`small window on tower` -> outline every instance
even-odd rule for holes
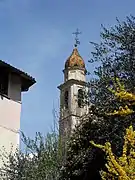
[[[65,91],[65,98],[64,96],[65,100],[64,98],[65,104],[64,102],[65,106],[66,110],[68,107],[68,91]]]
[[[80,108],[84,106],[84,91],[81,89],[79,89],[78,92],[78,107]]]

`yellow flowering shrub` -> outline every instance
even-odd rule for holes
[[[134,111],[131,109],[126,105],[125,107],[121,107],[120,105],[119,110],[114,110],[114,112],[112,113],[107,113],[107,115],[118,115],[123,116],[128,115],[133,113]]]
[[[117,98],[118,98],[122,101],[126,100],[131,101],[135,101],[135,95],[131,93],[126,91],[125,88],[126,87],[122,84],[121,83],[119,79],[120,78],[116,78],[114,82],[114,86],[115,90],[111,88],[107,88],[112,92],[112,94],[113,92],[116,97]]]
[[[126,134],[124,138],[125,140],[125,142],[123,148],[123,153],[121,157],[114,157],[116,156],[112,153],[111,144],[108,142],[106,142],[104,146],[95,144],[92,140],[91,143],[91,144],[101,149],[106,153],[107,157],[107,162],[106,166],[109,172],[101,171],[101,175],[103,180],[112,180],[116,179],[121,180],[135,180],[135,130],[134,132],[132,126],[130,126],[129,129],[126,130]]]
[[[135,105],[135,95],[131,93],[126,91],[124,85],[121,84],[119,79],[117,78],[116,77],[116,82],[114,82],[114,88],[116,89],[108,88],[115,96],[115,97],[121,101],[125,101],[128,102],[125,106],[125,107],[120,106],[118,110],[113,110],[115,111],[111,113],[107,113],[107,115],[116,115],[125,116],[133,113],[134,111],[130,108],[128,107],[132,104],[133,105]]]
[[[126,133],[124,137],[124,139],[123,152],[121,157],[117,157],[113,154],[110,142],[106,142],[104,146],[102,145],[95,144],[93,141],[90,142],[92,145],[101,149],[106,153],[107,157],[107,162],[106,166],[108,171],[106,172],[102,170],[101,172],[101,176],[103,180],[116,180],[114,179],[123,180],[135,180],[135,131],[133,131],[133,127],[131,125],[127,130],[126,128]],[[121,101],[126,101],[130,102],[131,105],[135,104],[135,95],[126,91],[123,85],[121,85],[119,79],[115,79],[117,80],[117,86],[116,90],[110,89],[109,90]],[[128,105],[124,106],[126,107],[119,107],[119,109],[111,113],[108,113],[108,115],[116,115],[125,116],[133,113],[134,111],[128,107],[130,106]]]

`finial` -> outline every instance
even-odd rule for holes
[[[78,36],[78,35],[82,33],[78,31],[80,30],[78,29],[77,27],[76,32],[71,33],[75,35],[75,42],[74,46],[77,47],[78,43],[79,45],[80,43]]]

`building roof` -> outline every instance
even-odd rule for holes
[[[0,67],[4,69],[9,73],[14,73],[19,76],[21,77],[22,87],[22,91],[28,91],[29,87],[31,87],[35,82],[36,84],[36,81],[33,77],[22,71],[21,70],[16,68],[17,67],[14,67],[11,65],[2,60],[0,60]]]
[[[72,53],[65,63],[65,69],[77,67],[75,68],[84,68],[85,70],[85,64],[83,59],[80,55],[76,47],[72,50],[74,51]]]

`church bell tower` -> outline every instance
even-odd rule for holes
[[[63,71],[64,75],[64,82],[58,87],[60,90],[60,114],[59,127],[59,131],[63,146],[65,147],[67,143],[67,140],[77,125],[79,124],[81,117],[88,113],[88,107],[89,106],[84,103],[84,95],[88,89],[87,86],[86,79],[85,74],[86,76],[86,71],[85,64],[83,59],[80,55],[77,48],[77,40],[74,48],[70,56],[66,61],[65,63],[65,67]]]

